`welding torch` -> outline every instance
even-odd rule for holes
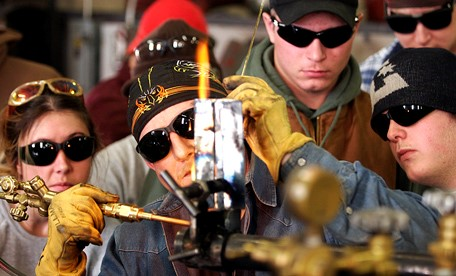
[[[53,198],[57,193],[49,190],[42,179],[38,175],[29,181],[19,181],[11,176],[5,176],[1,178],[0,185],[3,191],[0,194],[0,199],[4,199],[10,203],[17,204],[17,206],[11,209],[10,213],[15,221],[28,220],[27,206],[37,208],[40,215],[48,217],[48,208]],[[185,226],[191,226],[189,221],[163,216],[158,215],[152,212],[145,212],[144,209],[131,204],[113,203],[108,203],[98,205],[105,216],[117,218],[123,221],[133,222],[143,220],[155,220]]]

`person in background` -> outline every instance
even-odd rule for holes
[[[89,177],[94,154],[100,149],[101,144],[89,115],[84,105],[82,88],[76,81],[64,77],[25,83],[19,86],[10,93],[8,104],[2,109],[0,127],[1,131],[0,140],[0,149],[5,155],[5,162],[0,165],[0,176],[10,175],[20,181],[30,181],[36,176],[40,177],[51,191],[60,192],[71,188],[80,183],[86,183]],[[34,269],[40,259],[40,255],[47,240],[48,233],[57,229],[48,226],[48,218],[39,214],[37,209],[29,207],[29,219],[19,222],[15,221],[10,214],[10,209],[15,207],[6,201],[0,199],[0,257],[5,261],[26,275],[34,275]],[[81,229],[88,230],[93,224],[100,233],[104,226],[102,214],[94,201],[81,203],[80,208],[92,209],[97,218],[93,221],[78,221],[74,222]],[[104,247],[90,245],[87,252],[88,257],[87,268],[91,275],[98,272],[106,243]],[[113,219],[108,221],[102,236],[106,241],[117,222]],[[101,246],[101,236],[97,236],[93,243]],[[99,203],[116,200],[117,196],[111,196]],[[84,195],[70,192],[76,199]],[[97,189],[93,188],[94,198],[100,193]]]
[[[122,88],[126,82],[135,76],[133,71],[137,62],[134,53],[134,49],[152,32],[167,20],[172,19],[180,19],[184,21],[191,27],[202,33],[207,34],[207,25],[203,10],[196,4],[190,0],[156,0],[145,10],[141,17],[134,37],[129,44],[125,55],[125,59],[118,71],[113,77],[101,81],[90,90],[85,98],[87,108],[101,136],[102,142],[106,146],[127,136],[130,132],[128,128],[125,116],[127,109],[127,99],[122,92]]]
[[[245,234],[275,238],[306,232],[306,223],[289,213],[286,195],[283,191],[284,181],[295,168],[319,165],[339,176],[344,193],[339,210],[334,220],[323,227],[324,240],[328,245],[341,246],[366,244],[372,233],[352,226],[350,220],[352,213],[367,208],[386,207],[406,211],[410,218],[407,229],[394,229],[392,233],[395,249],[401,252],[422,252],[427,250],[427,244],[437,237],[438,211],[423,204],[420,196],[414,193],[389,189],[383,179],[357,161],[353,163],[338,160],[309,137],[299,132],[292,132],[288,117],[285,99],[277,94],[260,78],[248,76],[232,76],[224,79],[224,85],[232,90],[227,98],[242,101],[245,138],[249,147],[246,151],[245,208],[241,214],[241,232]],[[224,98],[227,92],[225,88],[208,68],[190,61],[173,60],[155,65],[137,79],[130,88],[128,120],[133,135],[138,143],[137,150],[150,168],[156,171],[159,176],[165,170],[181,188],[192,184],[191,169],[194,164],[195,153],[194,134],[194,101],[198,96],[197,86],[200,76],[205,76],[208,80],[209,99]],[[177,233],[186,227],[154,220],[144,220],[136,223],[124,223],[118,226],[110,239],[101,268],[101,275],[193,275],[212,272],[187,267],[183,262],[170,262],[169,257],[175,253],[174,243]],[[190,220],[190,215],[183,202],[173,192],[144,207],[146,211],[175,218]],[[60,257],[48,257],[36,267],[36,275],[47,275],[61,259],[74,260],[74,267],[79,267],[80,250],[74,246],[64,248]],[[76,235],[77,231],[71,234],[71,230],[58,233],[50,240],[42,255],[47,256],[52,253],[51,248],[62,249],[63,244],[59,242],[59,236]],[[452,100],[456,98],[453,92],[454,82],[440,85],[445,89],[425,93],[435,96],[434,92],[440,91],[439,96],[449,96]],[[454,63],[449,63],[446,55],[432,54],[432,59],[440,61],[442,70],[455,69]],[[72,207],[70,214],[75,219],[90,220],[91,214]],[[407,57],[390,62],[400,67],[402,61],[408,69]],[[72,201],[71,193],[60,193],[62,200]],[[59,204],[52,202],[49,209],[60,209]],[[395,87],[388,86],[384,89],[394,93]],[[377,102],[373,101],[375,113],[384,106],[376,108]],[[161,183],[169,189],[167,182],[160,178]],[[429,68],[424,63],[425,72],[429,73]],[[59,267],[58,273],[68,272]],[[236,267],[229,267],[231,271],[235,274]],[[425,123],[423,119],[415,124]],[[219,270],[212,273],[219,276]],[[408,84],[413,85],[413,77]],[[86,188],[80,187],[81,192]]]
[[[391,29],[393,30],[395,38],[393,42],[365,59],[360,66],[362,77],[362,81],[361,90],[368,92],[374,75],[384,62],[395,53],[404,48],[439,47],[450,51],[456,54],[456,11],[453,0],[385,0],[385,19]]]
[[[456,191],[456,165],[454,161],[456,154],[453,142],[456,137],[456,54],[442,48],[404,48],[388,59],[374,76],[370,90],[373,111],[371,121],[372,128],[380,137],[388,142],[397,161],[406,173],[408,178],[413,182],[428,187],[438,188],[447,191]]]
[[[96,158],[98,166],[94,167],[89,183],[96,183],[100,187],[119,195],[122,202],[135,204],[142,206],[164,194],[165,190],[159,182],[153,170],[149,169],[135,149],[137,143],[131,134],[109,145],[97,154]],[[196,54],[196,47],[201,40],[209,40],[208,48],[210,65],[221,81],[222,75],[220,66],[215,58],[214,49],[214,44],[209,36],[191,27],[183,20],[170,19],[161,24],[142,41],[134,50],[135,62],[130,74],[137,76],[155,64],[172,59],[180,58],[194,61]],[[133,78],[123,85],[123,93],[127,99],[129,87],[137,79]]]
[[[12,90],[21,84],[39,79],[47,79],[61,77],[61,75],[57,70],[50,66],[21,58],[15,57],[8,54],[10,48],[14,47],[14,43],[21,40],[22,36],[19,32],[7,27],[0,22],[0,99],[0,106],[4,106],[7,104],[9,95]]]
[[[369,95],[360,91],[361,78],[358,64],[351,54],[353,42],[363,15],[357,14],[358,0],[298,0],[292,1],[270,0],[270,12],[263,12],[263,20],[268,36],[253,48],[244,74],[259,77],[266,81],[274,91],[286,99],[292,130],[301,132],[315,140],[317,144],[332,153],[338,160],[359,161],[382,176],[390,187],[399,187],[396,182],[396,163],[386,143],[373,132],[369,125],[369,117],[371,113]],[[241,75],[243,67],[236,72]]]

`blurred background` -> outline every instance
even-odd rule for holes
[[[23,39],[17,42],[10,51],[12,55],[40,62],[53,66],[64,75],[78,80],[83,86],[85,91],[89,91],[97,82],[113,75],[121,64],[128,43],[135,31],[135,27],[142,13],[154,0],[0,0],[0,22],[23,33]],[[215,53],[225,75],[233,74],[242,64],[252,37],[260,6],[262,0],[194,0],[205,12],[209,27],[209,33],[216,40]],[[383,19],[383,0],[360,0],[360,10],[364,15],[364,20],[361,24],[361,30],[355,40],[353,54],[359,62],[393,40],[393,36]],[[260,40],[266,35],[261,21],[254,41]],[[265,0],[265,9],[269,1]]]

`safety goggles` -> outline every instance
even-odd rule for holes
[[[30,101],[44,93],[46,86],[52,93],[59,94],[79,97],[83,97],[83,90],[81,86],[75,81],[71,79],[65,78],[56,78],[52,79],[29,82],[22,85],[13,90],[13,91],[10,95],[8,102],[9,110],[9,114],[13,113],[16,107],[20,106]]]
[[[410,15],[396,14],[392,13],[386,16],[386,20],[392,30],[399,33],[409,34],[414,32],[419,21],[427,28],[433,30],[437,30],[442,29],[446,27],[450,24],[452,19],[453,1],[450,1],[437,10],[417,15]]]
[[[137,61],[147,60],[158,56],[159,57],[163,56],[168,49],[177,55],[190,55],[195,54],[196,48],[200,40],[200,38],[183,35],[182,36],[175,38],[164,40],[160,39],[152,40],[148,40],[141,43],[135,48],[134,53]],[[213,41],[209,38],[209,47],[213,47]]]
[[[396,121],[395,122],[400,125],[406,127],[413,125],[431,112],[435,110],[434,108],[418,105],[411,104],[409,105],[403,105],[390,108],[386,113],[379,114],[371,119],[371,127],[382,139],[386,141],[388,140],[387,135],[389,128],[390,120]]]
[[[191,108],[181,113],[166,127],[153,130],[146,134],[139,142],[136,148],[137,151],[143,158],[152,163],[156,162],[166,157],[169,152],[171,147],[171,143],[169,135],[170,132],[174,132],[180,136],[187,139],[194,139],[194,110]]]
[[[82,161],[93,155],[95,150],[95,140],[93,137],[83,136],[78,136],[69,139],[61,143],[57,143],[45,140],[32,143],[26,146],[19,147],[19,157],[24,163],[37,166],[46,166],[52,164],[55,160],[60,150],[62,150],[69,159],[73,161]]]
[[[286,25],[282,23],[277,21],[275,17],[271,16],[271,20],[276,27],[278,28],[277,32],[280,37],[289,43],[295,46],[300,48],[305,47],[311,44],[314,39],[319,39],[322,44],[327,48],[334,48],[339,46],[345,43],[352,37],[353,33],[353,29],[349,25],[345,25],[338,27],[327,29],[319,32],[315,32],[310,30],[292,25]],[[356,16],[355,21],[358,22],[358,18]]]

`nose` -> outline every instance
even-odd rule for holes
[[[309,60],[316,61],[321,61],[325,59],[326,57],[326,49],[323,45],[319,39],[314,39],[306,48],[307,51],[306,54]]]
[[[415,38],[415,42],[420,46],[426,46],[429,42],[431,39],[431,34],[432,30],[427,29],[421,22],[418,22],[416,29],[414,33]]]
[[[403,126],[402,126],[398,124],[393,120],[390,120],[389,129],[388,127],[387,137],[389,141],[394,142],[399,141],[397,140],[402,139],[406,138],[406,132]]]
[[[177,160],[184,161],[190,158],[193,158],[194,152],[194,140],[181,137],[177,134],[173,132],[170,133],[171,147],[171,151],[173,155]]]
[[[54,171],[61,174],[65,174],[69,172],[71,167],[71,163],[70,165],[71,160],[66,156],[63,150],[59,150],[59,151],[52,165],[54,166]]]

